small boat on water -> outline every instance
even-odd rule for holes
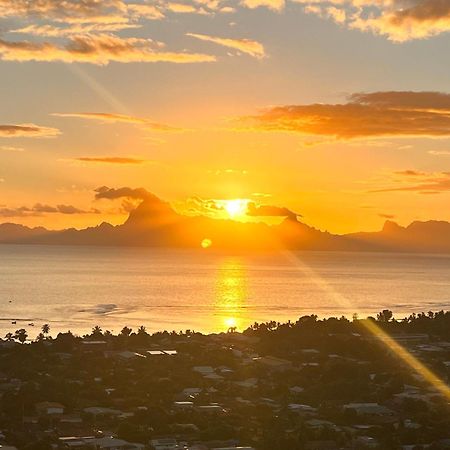
[[[35,323],[31,322],[27,325],[32,326],[34,326],[34,324]]]
[[[13,324],[14,324],[18,323],[15,321],[10,322]]]

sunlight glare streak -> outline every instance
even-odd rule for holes
[[[128,108],[109,91],[102,85],[84,70],[79,65],[75,63],[65,64],[65,65],[94,92],[108,104],[113,109],[115,113],[128,115],[132,116],[133,114]]]
[[[450,387],[414,356],[410,352],[391,337],[384,331],[372,320],[361,320],[360,323],[382,343],[412,369],[437,390],[448,400],[450,400]],[[351,301],[335,290],[326,282],[312,269],[308,266],[290,251],[286,251],[285,255],[293,264],[297,269],[302,271],[308,275],[312,282],[333,298],[334,301],[340,306],[350,310],[353,307]]]

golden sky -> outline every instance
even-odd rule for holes
[[[85,0],[33,2],[22,0],[0,0],[0,92],[0,221],[52,228],[95,226],[103,221],[122,223],[135,202],[95,198],[100,186],[142,188],[170,202],[178,212],[246,220],[280,221],[284,211],[294,211],[308,224],[337,233],[379,229],[387,218],[405,225],[415,220],[450,219],[450,54],[450,4],[437,0],[295,0],[215,0],[165,1]],[[246,214],[249,203],[254,213]]]

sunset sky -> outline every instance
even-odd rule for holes
[[[450,2],[446,0],[243,0],[145,1],[105,0],[0,0],[0,221],[52,228],[95,226],[103,221],[121,224],[134,204],[132,199],[95,199],[95,190],[101,186],[143,188],[168,201],[177,211],[189,214],[212,214],[210,206],[233,198],[245,201],[218,210],[217,216],[247,219],[242,204],[275,206],[297,212],[307,224],[338,233],[379,229],[387,218],[405,225],[415,220],[450,219]],[[257,220],[274,220],[268,213]]]

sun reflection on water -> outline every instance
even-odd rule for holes
[[[248,289],[248,276],[246,268],[242,261],[237,258],[230,258],[223,261],[217,271],[215,290],[215,304],[214,306],[217,325],[217,329],[224,330],[235,328],[239,330],[243,322],[243,311],[247,303]]]

